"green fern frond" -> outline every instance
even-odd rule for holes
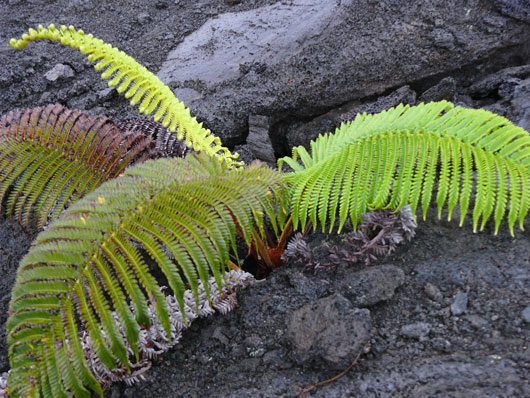
[[[530,206],[530,134],[506,119],[487,111],[462,108],[444,101],[410,107],[402,105],[374,115],[360,114],[351,122],[344,124],[333,134],[320,135],[311,145],[311,155],[302,147],[294,148],[293,155],[279,160],[279,166],[286,162],[294,171],[286,175],[290,185],[293,222],[295,226],[300,222],[303,229],[309,218],[315,227],[320,223],[324,231],[327,221],[331,232],[337,215],[339,232],[349,216],[356,227],[364,211],[376,209],[398,209],[409,203],[414,214],[420,202],[424,219],[435,190],[439,217],[443,208],[447,203],[450,219],[455,206],[460,205],[460,222],[462,226],[474,192],[473,230],[482,229],[489,218],[493,216],[496,233],[507,210],[507,220],[510,232],[518,219],[521,230]]]
[[[137,343],[140,330],[151,326],[147,303],[156,303],[156,314],[170,340],[171,336],[168,308],[162,289],[147,265],[145,256],[149,256],[162,272],[179,304],[181,311],[185,315],[184,292],[189,286],[199,304],[198,287],[201,281],[209,301],[208,279],[212,274],[220,293],[226,282],[230,248],[235,250],[236,232],[239,228],[248,244],[251,240],[253,228],[263,222],[264,214],[275,211],[288,190],[281,174],[266,167],[251,165],[247,168],[232,168],[204,154],[193,154],[184,159],[168,159],[152,160],[124,171],[123,176],[107,182],[65,211],[63,215],[39,235],[20,265],[10,305],[11,315],[7,323],[10,364],[9,393],[15,396],[60,396],[65,392],[87,397],[87,390],[101,394],[101,389],[89,369],[78,340],[80,330],[88,331],[94,352],[108,369],[130,366],[139,360]]]
[[[154,112],[154,121],[162,120],[162,124],[174,133],[178,128],[178,140],[185,139],[186,145],[198,152],[205,151],[210,157],[215,156],[226,161],[229,165],[241,163],[235,161],[237,154],[231,154],[227,148],[221,146],[220,139],[212,134],[209,130],[202,127],[202,123],[198,123],[195,117],[191,116],[188,108],[176,98],[170,88],[160,81],[158,77],[137,62],[133,58],[90,34],[85,35],[82,30],[76,30],[73,26],[67,27],[62,25],[59,30],[52,24],[47,29],[40,25],[37,30],[32,29],[19,40],[11,39],[10,43],[13,48],[21,50],[30,42],[41,39],[50,39],[79,50],[88,57],[88,61],[100,61],[94,66],[97,71],[105,69],[101,76],[103,80],[112,79],[107,83],[109,87],[118,86],[117,91],[124,94],[126,98],[131,98],[130,104],[134,106],[139,103],[139,112],[148,115]]]
[[[152,156],[155,150],[155,140],[139,131],[121,130],[107,117],[91,117],[80,111],[67,109],[58,104],[42,107],[13,111],[0,118],[0,208],[18,220],[23,226],[28,227],[33,213],[39,229],[48,221],[57,218],[67,205],[93,189],[104,181],[116,176],[132,163],[142,161]]]

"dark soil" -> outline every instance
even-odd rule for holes
[[[433,210],[425,223],[420,221],[416,236],[410,243],[403,244],[393,256],[371,266],[342,266],[314,274],[301,267],[288,264],[263,281],[239,294],[240,307],[226,316],[219,315],[194,322],[178,345],[154,362],[145,382],[132,386],[116,383],[108,393],[108,397],[291,397],[317,382],[336,376],[362,352],[360,359],[346,375],[334,382],[315,389],[311,394],[318,397],[530,397],[530,234],[518,231],[513,239],[504,227],[496,237],[490,225],[481,233],[473,234],[469,222],[461,229],[456,222],[438,221]],[[9,0],[0,2],[0,114],[16,107],[39,105],[57,101],[69,106],[107,114],[121,120],[137,115],[124,99],[108,89],[84,57],[72,50],[49,44],[35,43],[22,52],[12,51],[7,42],[39,24],[73,24],[117,46],[154,71],[158,70],[171,49],[210,18],[227,11],[242,11],[274,3],[274,0],[222,1],[205,0],[101,2],[86,0],[67,1]],[[449,89],[451,99],[487,107],[508,116],[515,114],[510,98],[520,80],[530,78],[530,72],[525,69],[489,75],[488,60],[483,60],[484,67],[473,71],[476,85],[470,85],[470,69],[466,70],[465,87],[459,82],[458,70],[424,79],[414,87],[419,96],[445,77],[453,77],[456,82]],[[1,325],[6,321],[9,298],[18,262],[27,250],[33,236],[3,221],[0,225]],[[525,22],[525,1],[513,2],[517,7],[503,1],[462,1],[462,7],[497,7]],[[328,328],[307,331],[294,315],[313,307],[315,323],[330,323]],[[70,65],[75,75],[52,82],[41,77],[58,63]],[[495,70],[530,63],[529,55],[522,52],[518,58],[490,60]],[[303,333],[328,345],[305,351],[295,344],[294,334]],[[4,326],[0,334],[0,372],[8,369]],[[312,236],[314,246],[337,237]],[[435,90],[425,94],[425,99],[447,98]],[[378,98],[372,97],[359,100],[360,105],[377,103]],[[305,115],[305,121],[321,115]],[[358,339],[352,342],[348,330]]]
[[[469,225],[459,228],[457,223],[437,220],[433,211],[427,222],[420,222],[416,238],[382,263],[395,265],[404,272],[404,281],[391,299],[369,307],[372,323],[369,354],[363,355],[351,371],[337,381],[316,389],[312,397],[523,397],[530,395],[530,344],[529,325],[523,321],[522,312],[530,301],[530,245],[528,232],[518,232],[513,239],[505,230],[495,237],[490,229],[474,235]],[[340,372],[323,359],[299,363],[288,336],[292,312],[303,306],[334,294],[342,294],[355,301],[355,293],[344,289],[344,280],[355,281],[364,266],[338,268],[313,275],[300,268],[287,265],[259,284],[239,293],[240,308],[225,316],[219,316],[195,323],[177,347],[166,354],[150,371],[147,382],[133,387],[115,386],[113,396],[131,397],[152,395],[163,397],[264,397],[295,396],[303,389],[319,381],[331,378]],[[451,309],[457,295],[467,293],[468,305],[461,315],[453,315]],[[383,282],[375,278],[365,282],[376,291]],[[371,268],[383,267],[377,264]]]

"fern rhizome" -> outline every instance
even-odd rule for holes
[[[414,213],[420,205],[424,216],[434,195],[439,212],[447,205],[450,215],[458,205],[462,222],[471,206],[474,229],[481,228],[493,216],[496,232],[504,217],[512,234],[516,221],[522,229],[530,204],[530,135],[506,119],[486,111],[466,109],[446,102],[397,107],[375,115],[363,115],[311,143],[311,152],[302,147],[294,148],[292,157],[281,158],[278,165],[288,164],[292,171],[282,174],[263,165],[236,167],[236,156],[221,146],[220,140],[199,124],[161,81],[126,54],[72,27],[51,27],[31,30],[19,41],[12,39],[11,46],[20,49],[35,39],[52,39],[86,53],[107,80],[135,104],[141,102],[139,111],[160,120],[197,152],[182,159],[155,159],[123,170],[157,140],[155,147],[177,142],[171,135],[148,136],[146,143],[125,125],[111,139],[108,130],[100,134],[101,119],[90,119],[80,114],[73,120],[67,110],[52,107],[21,111],[5,117],[0,143],[0,181],[8,212],[26,221],[33,210],[40,224],[89,190],[74,182],[82,173],[67,174],[74,168],[95,174],[94,181],[119,176],[97,187],[95,182],[81,184],[95,188],[41,232],[20,265],[10,304],[10,316],[7,323],[10,365],[9,394],[13,396],[50,397],[102,395],[100,374],[90,363],[131,373],[145,357],[145,332],[157,330],[171,341],[172,327],[169,300],[161,286],[166,283],[183,318],[202,302],[215,306],[226,287],[231,285],[235,243],[237,234],[265,257],[264,221],[267,217],[284,246],[286,230],[305,228],[309,221],[316,227],[341,230],[349,218],[356,227],[365,211],[377,209],[398,209],[409,203]],[[110,139],[109,151],[101,142]],[[101,165],[113,165],[112,173]],[[80,336],[88,336],[81,345]]]

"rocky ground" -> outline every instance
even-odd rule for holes
[[[10,0],[0,3],[0,114],[12,108],[56,102],[121,119],[137,115],[120,96],[107,88],[80,53],[48,43],[34,43],[20,53],[9,48],[8,40],[39,24],[73,24],[121,48],[158,74],[227,145],[234,146],[247,158],[258,157],[268,162],[345,121],[360,111],[375,112],[397,104],[446,99],[471,107],[485,107],[501,114],[530,131],[530,3],[526,0],[462,0],[417,2],[353,0],[323,1],[225,0],[129,1],[125,2]],[[517,232],[514,239],[504,230],[495,237],[491,229],[472,235],[469,224],[459,229],[456,222],[437,221],[432,213],[426,222],[419,222],[416,237],[390,257],[371,266],[343,266],[314,273],[292,263],[276,271],[267,279],[239,294],[240,308],[227,315],[196,321],[177,346],[154,363],[146,382],[131,387],[115,383],[108,397],[256,397],[297,396],[304,388],[342,372],[361,352],[360,360],[341,379],[311,391],[313,397],[530,397],[530,242],[528,232]],[[17,263],[33,238],[4,222],[0,225],[1,321],[3,325]],[[6,346],[0,344],[0,371],[7,370]],[[312,246],[339,237],[312,236]]]

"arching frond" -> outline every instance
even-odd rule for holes
[[[300,222],[303,228],[309,218],[315,227],[320,223],[324,229],[328,220],[330,232],[339,216],[338,230],[340,231],[348,217],[357,225],[362,213],[370,209],[399,209],[409,202],[414,213],[421,202],[424,218],[434,193],[439,212],[447,204],[450,218],[455,207],[459,204],[461,224],[467,214],[474,192],[473,217],[474,230],[482,229],[489,218],[494,217],[496,232],[506,212],[510,232],[518,219],[521,230],[530,206],[530,134],[502,117],[487,111],[462,108],[445,101],[410,107],[402,105],[374,115],[360,114],[351,122],[344,124],[333,134],[320,135],[311,145],[311,155],[302,147],[294,148],[293,155],[279,160],[280,168],[285,161],[294,171],[286,175],[290,184],[293,221],[295,226]]]
[[[139,162],[151,157],[157,157],[156,138],[139,129],[129,129],[119,128],[107,116],[91,117],[81,111],[67,109],[58,104],[41,107],[12,111],[0,118],[0,209],[4,203],[6,213],[13,216],[25,227],[29,226],[30,217],[34,213],[38,227],[42,228],[46,222],[56,218],[69,204],[107,180],[116,176],[132,163]]]
[[[10,44],[15,49],[22,49],[30,42],[41,39],[50,39],[79,50],[88,57],[88,61],[99,61],[94,67],[98,70],[104,70],[101,76],[103,80],[112,79],[107,83],[111,87],[117,86],[117,91],[124,94],[126,98],[131,98],[131,106],[138,104],[140,113],[148,115],[154,113],[154,121],[160,121],[173,132],[178,131],[177,136],[179,140],[185,139],[186,145],[198,152],[203,151],[210,156],[215,156],[225,161],[230,165],[236,163],[237,154],[231,154],[227,148],[221,146],[220,139],[212,134],[209,130],[202,127],[202,123],[198,123],[195,117],[191,116],[188,108],[176,98],[170,88],[160,81],[158,77],[137,62],[133,58],[90,34],[85,35],[82,30],[77,30],[72,26],[68,27],[62,26],[58,30],[53,24],[46,28],[39,25],[38,30],[29,29],[28,34],[24,34],[20,40],[11,39]]]
[[[189,287],[198,307],[200,293],[210,301],[209,277],[213,277],[219,295],[226,283],[229,248],[235,248],[236,230],[240,230],[245,240],[250,243],[254,226],[261,225],[265,214],[272,215],[287,191],[281,174],[268,168],[257,165],[229,170],[226,164],[209,158],[204,154],[193,154],[183,159],[164,159],[149,161],[124,171],[123,176],[107,182],[68,209],[61,217],[40,234],[20,265],[10,305],[11,315],[7,323],[10,364],[9,389],[14,396],[60,396],[69,391],[78,396],[88,396],[87,390],[102,394],[99,385],[87,366],[85,355],[78,344],[79,331],[83,329],[90,335],[91,349],[103,365],[110,369],[122,367],[127,369],[140,360],[138,344],[140,333],[151,325],[150,308],[154,310],[167,339],[171,339],[171,326],[166,297],[146,261],[147,254],[160,270],[184,316],[186,312],[185,291]]]

